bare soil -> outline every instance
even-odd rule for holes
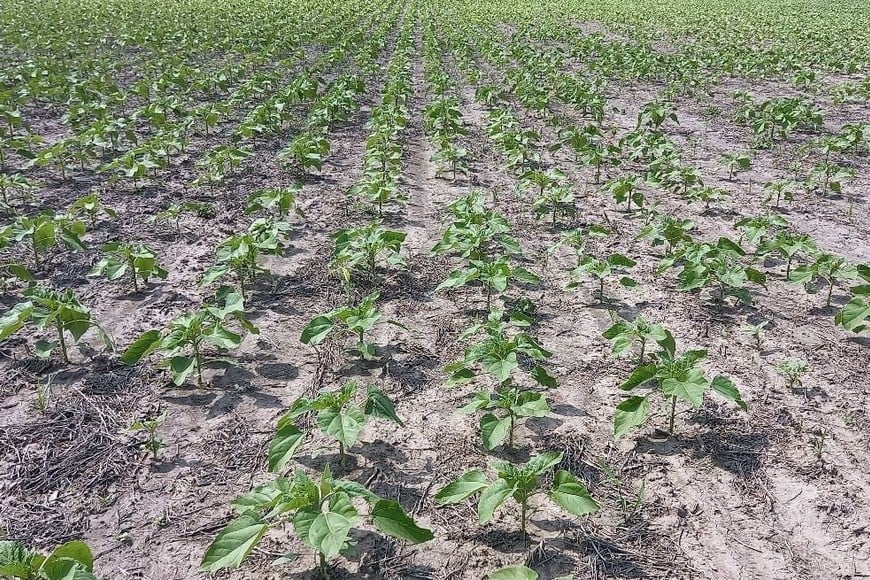
[[[461,139],[475,158],[468,178],[435,177],[434,152],[420,126],[426,97],[421,62],[417,62],[411,125],[406,129],[403,182],[410,203],[383,222],[408,232],[405,269],[393,272],[380,284],[382,312],[406,326],[379,325],[373,334],[380,360],[361,364],[334,344],[317,350],[299,344],[298,335],[310,318],[342,302],[342,291],[326,273],[333,231],[373,217],[346,193],[361,175],[367,119],[380,88],[373,82],[357,115],[330,134],[332,152],[321,173],[305,178],[301,217],[284,257],[269,260],[274,276],[256,287],[248,309],[261,334],[247,337],[233,364],[215,363],[206,370],[207,388],[174,387],[162,370],[123,367],[109,353],[77,352],[71,365],[37,359],[22,338],[0,344],[5,380],[0,391],[0,526],[7,536],[45,547],[81,536],[96,549],[98,573],[113,579],[182,579],[206,577],[196,570],[206,547],[231,516],[228,501],[269,479],[264,458],[277,419],[295,398],[354,379],[377,384],[393,397],[407,429],[372,423],[340,475],[364,483],[377,493],[397,500],[436,535],[434,542],[410,547],[365,530],[355,536],[359,555],[333,563],[334,578],[479,578],[501,566],[526,562],[546,578],[858,578],[870,575],[870,459],[869,342],[833,326],[834,309],[783,280],[783,265],[768,263],[768,287],[753,289],[754,305],[715,307],[704,295],[677,293],[672,275],[655,273],[658,251],[635,239],[642,220],[618,209],[592,182],[592,174],[562,153],[545,154],[542,163],[566,170],[579,198],[577,218],[561,228],[608,222],[617,233],[600,249],[636,257],[638,290],[608,287],[604,303],[587,288],[564,290],[571,256],[559,254],[541,266],[559,231],[534,220],[528,201],[482,131],[486,111],[473,100],[473,87],[462,88],[463,112],[470,133]],[[564,451],[563,467],[584,480],[603,508],[587,520],[569,517],[542,500],[531,518],[529,538],[517,533],[518,507],[508,505],[487,525],[478,527],[471,503],[441,508],[431,499],[437,489],[469,468],[487,466],[475,420],[455,413],[474,388],[445,389],[443,367],[463,354],[458,334],[481,315],[482,299],[476,287],[445,294],[433,290],[456,263],[428,255],[443,229],[444,205],[475,187],[494,193],[495,205],[511,221],[531,268],[544,276],[544,284],[528,292],[539,308],[535,336],[554,353],[549,369],[561,385],[548,394],[553,416],[526,421],[518,430],[519,451],[502,456],[525,461],[531,451]],[[258,148],[241,172],[214,189],[192,190],[193,161],[209,140],[193,143],[189,156],[140,190],[107,186],[88,172],[64,183],[45,169],[34,173],[47,184],[39,194],[47,207],[62,207],[94,187],[121,218],[100,220],[86,240],[93,249],[111,238],[146,241],[161,257],[171,276],[135,294],[116,284],[85,278],[98,252],[59,253],[44,269],[53,284],[74,289],[120,346],[199,304],[205,293],[196,286],[216,244],[241,226],[244,198],[259,188],[292,183],[274,157],[294,131],[290,128]],[[712,397],[698,410],[679,410],[676,437],[661,434],[664,412],[626,440],[612,440],[612,413],[632,361],[612,356],[601,332],[612,323],[612,312],[627,318],[640,314],[670,328],[683,348],[708,348],[707,370],[732,377],[750,407],[747,414]],[[760,184],[778,176],[807,135],[797,135],[783,149],[755,155],[752,169],[730,180],[718,164],[722,153],[749,150],[749,130],[729,122],[730,92],[739,88],[782,95],[785,88],[729,82],[718,87],[708,102],[679,101],[672,136],[687,150],[690,135],[699,141],[688,161],[701,168],[704,181],[732,193],[727,208],[707,213],[672,196],[652,193],[668,211],[694,219],[699,237],[737,236],[732,223],[761,211]],[[870,214],[865,197],[870,161],[855,157],[859,179],[847,187],[855,211],[847,217],[849,198],[801,193],[782,213],[823,247],[857,261],[870,261]],[[314,560],[296,538],[279,530],[262,543],[241,570],[214,575],[220,578],[313,578]],[[608,122],[620,133],[632,129],[637,112],[661,87],[643,83],[629,87],[610,86]],[[163,228],[142,225],[143,217],[179,199],[208,200],[217,208],[211,220],[187,215],[180,238]],[[166,411],[168,418],[158,433],[168,444],[155,462],[138,447],[143,438],[126,430],[136,419]],[[801,388],[788,391],[774,367],[785,358],[805,358],[810,365]],[[870,106],[829,107],[826,119],[832,127],[870,118]],[[761,350],[739,328],[763,320],[770,320]],[[270,561],[289,550],[307,554],[287,567],[274,568]],[[554,135],[541,120],[523,113],[522,120],[551,142]],[[46,409],[34,408],[37,386],[52,382]],[[299,462],[318,469],[336,459],[328,454]],[[705,118],[704,108],[712,104],[724,111],[716,119]],[[846,292],[837,288],[834,303],[842,305]]]

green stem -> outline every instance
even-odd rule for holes
[[[322,552],[318,552],[319,562],[319,570],[321,578],[325,580],[328,580],[329,578],[328,568],[326,558]]]
[[[64,335],[64,330],[61,322],[59,318],[55,320],[55,321],[63,358],[66,363],[70,363],[68,356],[67,348]]]
[[[193,345],[195,359],[195,363],[197,371],[198,388],[203,389],[202,364],[202,358],[199,345],[199,342],[194,342]]]
[[[512,412],[509,416],[510,420],[509,433],[509,441],[508,446],[513,449],[514,435],[515,421],[515,417]]]
[[[524,536],[526,533],[527,511],[527,501],[525,497],[521,503],[521,530]]]
[[[675,412],[676,404],[676,397],[672,395],[671,400],[671,406],[669,426],[669,435],[673,435],[674,431]]]
[[[132,257],[128,259],[128,264],[132,274],[132,280],[133,284],[134,292],[138,292],[138,285],[136,272],[135,263]]]

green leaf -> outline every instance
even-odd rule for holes
[[[347,518],[334,512],[326,512],[318,515],[311,524],[309,531],[309,539],[314,548],[323,554],[325,558],[329,559],[339,554],[346,541],[348,535],[352,527],[352,522]]]
[[[539,576],[538,573],[531,569],[524,566],[508,566],[495,571],[489,574],[489,580],[538,580]]]
[[[268,469],[272,472],[279,472],[283,471],[292,458],[304,438],[305,433],[301,430],[289,420],[284,421],[282,417],[275,435],[270,444],[268,455]]]
[[[633,396],[621,402],[616,408],[614,419],[614,437],[619,438],[627,434],[630,429],[644,423],[650,411],[650,405],[647,397]]]
[[[529,284],[537,284],[541,282],[541,278],[537,275],[526,269],[521,267],[514,267],[511,272],[511,277],[517,281]]]
[[[595,512],[599,509],[599,505],[594,500],[589,493],[587,489],[578,479],[568,472],[560,469],[555,476],[552,490],[548,494],[552,501],[570,513],[579,516],[584,516]]]
[[[196,360],[194,357],[177,356],[170,358],[169,363],[173,382],[176,386],[180,386],[184,384],[187,378],[194,369],[196,365]]]
[[[347,448],[351,447],[356,441],[357,437],[364,427],[365,418],[361,410],[355,406],[350,406],[343,410],[337,410],[333,408],[325,409],[318,414],[317,419],[318,424],[323,431],[334,438],[339,441]]]
[[[452,504],[457,503],[486,488],[488,484],[484,472],[480,470],[473,470],[464,474],[437,492],[434,497],[437,502],[443,504]]]
[[[529,460],[526,465],[527,468],[537,475],[541,475],[554,466],[560,463],[563,458],[563,454],[560,452],[551,451],[540,454]]]
[[[137,363],[156,347],[161,339],[161,333],[157,330],[149,330],[141,335],[133,344],[131,344],[119,358],[120,362],[126,365],[133,365]]]
[[[736,403],[742,410],[747,411],[747,405],[742,399],[740,392],[733,382],[728,378],[722,375],[718,375],[710,382],[710,387],[716,392],[727,399]]]
[[[237,568],[261,539],[268,528],[268,524],[253,511],[247,510],[231,522],[218,534],[205,553],[201,566],[202,570],[212,572],[226,568]]]
[[[463,414],[470,415],[482,409],[491,407],[493,405],[493,401],[489,392],[485,391],[478,391],[474,396],[467,404],[459,408],[458,412]]]
[[[405,512],[399,503],[391,500],[380,500],[373,507],[371,514],[374,525],[387,535],[405,540],[415,544],[431,540],[434,536],[430,530],[418,526]]]
[[[373,386],[369,386],[367,392],[367,397],[364,410],[365,414],[393,421],[400,426],[404,427],[404,424],[396,414],[395,407],[391,399],[381,390]]]
[[[509,379],[513,370],[518,367],[517,355],[515,351],[510,351],[506,353],[490,352],[481,357],[481,361],[484,365],[487,371],[489,372],[501,383]]]
[[[661,383],[661,387],[662,393],[666,396],[674,396],[691,404],[695,407],[699,407],[703,401],[703,396],[709,385],[700,369],[692,368],[686,374],[685,379],[669,378],[664,379]]]
[[[83,541],[71,541],[55,548],[46,558],[40,567],[40,571],[47,580],[84,580],[88,578],[95,578],[92,574],[94,559],[90,548]]]
[[[483,524],[487,522],[492,518],[494,511],[510,497],[516,490],[516,486],[508,483],[505,479],[499,478],[485,489],[482,494],[479,502],[478,511],[479,523]]]
[[[847,330],[855,332],[862,332],[867,326],[867,320],[870,319],[870,302],[861,297],[855,297],[845,304],[841,310],[836,314],[835,319],[836,323],[842,326]]]
[[[541,385],[548,388],[556,388],[558,385],[556,379],[550,375],[545,368],[537,364],[531,371],[531,375],[534,380]]]
[[[57,341],[38,340],[34,345],[34,354],[39,358],[46,358],[50,356],[53,349],[57,347]]]
[[[637,367],[630,376],[619,388],[622,390],[631,390],[655,378],[656,374],[658,370],[655,364],[650,364],[638,367]]]
[[[25,301],[17,304],[5,313],[0,319],[0,341],[13,334],[23,327],[25,323],[30,317],[34,308],[33,303],[29,301]]]
[[[510,417],[500,419],[489,412],[481,417],[480,422],[481,437],[487,450],[493,450],[504,442],[508,435],[510,427]]]
[[[314,345],[320,344],[332,331],[334,326],[330,318],[323,316],[318,316],[311,320],[303,330],[300,339],[303,344]]]

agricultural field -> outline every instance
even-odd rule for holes
[[[45,579],[347,578],[508,580],[605,578],[822,579],[870,577],[870,210],[870,12],[860,0],[720,0],[466,1],[454,0],[228,0],[0,0],[0,367],[0,578]]]

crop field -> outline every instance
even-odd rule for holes
[[[0,0],[0,543],[0,578],[57,580],[330,578],[546,580],[600,578],[853,579],[870,577],[870,11],[861,0],[561,0],[553,1],[355,0]]]

